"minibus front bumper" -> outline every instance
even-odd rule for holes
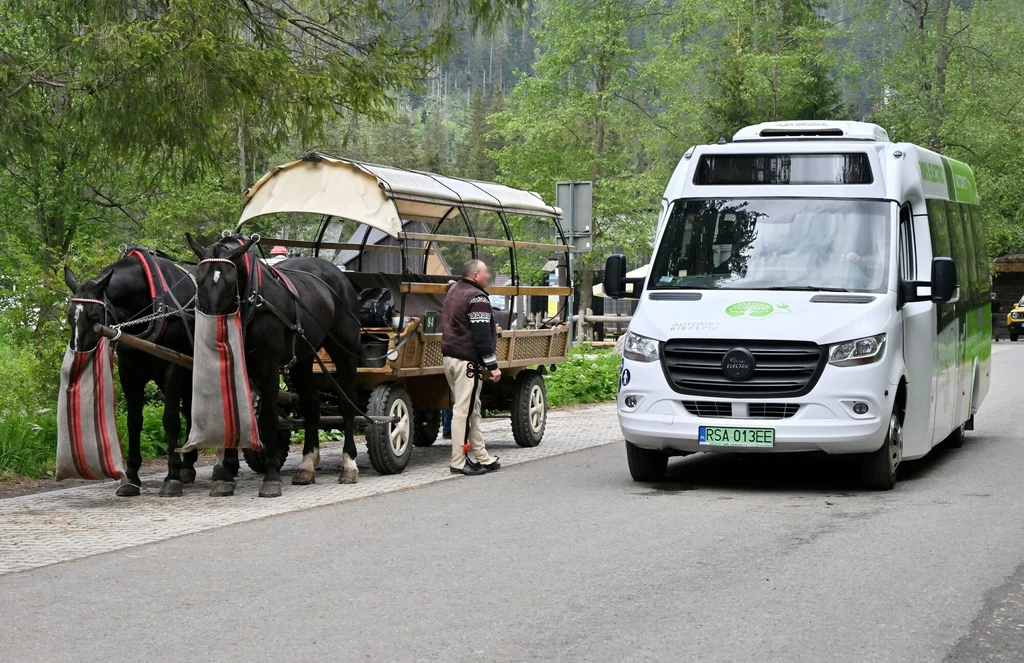
[[[877,450],[884,443],[895,398],[895,386],[889,384],[883,362],[865,366],[843,367],[826,366],[820,378],[809,393],[801,397],[764,399],[742,398],[735,399],[699,397],[678,393],[669,386],[659,362],[642,363],[625,359],[617,407],[620,426],[626,440],[642,448],[681,452],[719,451],[724,452],[785,452],[822,451],[832,454],[866,453]],[[752,447],[701,444],[699,429],[703,427],[772,429],[774,445]],[[749,415],[773,409],[777,418],[756,418]],[[796,411],[788,416],[780,416],[778,411],[783,404]],[[858,403],[868,406],[864,415],[854,411]]]

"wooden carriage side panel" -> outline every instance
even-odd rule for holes
[[[424,367],[442,367],[442,343],[441,334],[424,334],[424,340],[423,357],[421,365]]]

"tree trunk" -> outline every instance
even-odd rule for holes
[[[943,147],[941,135],[941,130],[944,120],[944,98],[946,90],[947,69],[950,52],[950,47],[948,31],[948,18],[951,0],[940,0],[937,33],[936,76],[935,86],[932,97],[931,122],[929,141],[929,146],[932,150],[941,151]]]
[[[243,195],[247,187],[247,175],[245,145],[244,118],[244,113],[240,113],[237,131],[238,161],[238,172],[240,183],[240,190]]]

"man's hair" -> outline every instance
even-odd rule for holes
[[[482,271],[486,268],[485,263],[481,260],[473,258],[465,262],[462,268],[461,274],[462,278],[469,278],[474,273]]]

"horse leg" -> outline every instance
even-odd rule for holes
[[[168,454],[168,472],[160,491],[160,497],[178,497],[182,495],[182,483],[180,475],[181,467],[181,454],[177,450],[180,445],[181,426],[180,422],[181,388],[181,375],[177,367],[172,365],[167,370],[164,381],[164,406],[162,422],[164,428]]]
[[[359,472],[355,462],[357,451],[354,439],[354,423],[358,412],[355,404],[357,396],[356,381],[356,360],[354,353],[358,348],[358,336],[355,342],[355,350],[345,348],[337,345],[332,341],[324,342],[329,354],[334,361],[337,369],[334,377],[346,396],[341,398],[341,403],[345,424],[345,439],[343,449],[342,468],[338,482],[344,484],[354,484],[358,482]]]
[[[186,369],[180,369],[182,379],[182,409],[186,424],[186,440],[192,427],[192,372]],[[184,484],[193,483],[196,478],[195,464],[198,460],[199,450],[193,450],[183,454],[183,463],[180,470],[180,477]]]
[[[122,363],[120,372],[121,384],[125,398],[127,413],[127,425],[129,441],[127,466],[126,471],[127,483],[123,483],[116,491],[116,496],[140,496],[142,483],[139,474],[142,461],[141,454],[141,434],[143,422],[144,391],[146,380],[127,370]]]
[[[213,479],[214,483],[209,495],[215,497],[233,496],[236,486],[236,479],[239,468],[238,449],[217,448],[219,462],[214,469]]]
[[[263,359],[265,363],[258,369],[260,374],[256,381],[260,389],[261,403],[268,406],[260,408],[258,420],[259,435],[265,450],[265,470],[264,479],[259,492],[259,497],[280,497],[282,493],[280,473],[281,460],[279,450],[275,441],[278,427],[278,409],[272,405],[276,403],[279,386],[278,362],[272,357],[266,355]]]
[[[313,384],[312,363],[312,358],[298,362],[291,370],[290,375],[299,396],[299,408],[304,420],[304,442],[302,460],[297,471],[292,478],[292,485],[306,485],[315,483],[315,474],[316,468],[319,463],[319,424],[320,410],[319,396]]]

